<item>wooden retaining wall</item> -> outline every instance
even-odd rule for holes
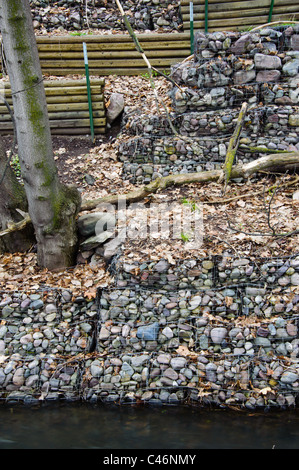
[[[207,0],[207,23],[209,32],[218,31],[225,31],[242,30],[264,24],[268,22],[271,8],[271,0]],[[271,21],[292,21],[299,20],[299,4],[298,0],[274,0]],[[194,20],[194,31],[205,31],[206,5],[206,0],[193,0]],[[190,31],[190,0],[181,0],[181,11],[183,19],[183,27],[185,33]]]
[[[113,74],[120,75],[136,75],[147,71],[146,64],[137,50],[129,34],[110,34],[112,35],[74,36],[37,36],[37,43],[42,70],[44,74],[63,76],[70,74],[85,74],[83,55],[83,41],[87,44],[88,59],[90,75],[97,76],[105,76]],[[159,34],[141,34],[137,36],[152,65],[162,71],[168,71],[171,65],[180,62],[190,54],[190,33]]]
[[[78,80],[45,80],[44,82],[51,132],[54,135],[77,135],[90,134],[90,128],[88,98],[85,78]],[[105,79],[91,79],[91,90],[94,128],[95,134],[101,134],[105,133],[106,125],[106,120],[104,98],[104,87]],[[0,134],[10,134],[13,130],[13,125],[6,106],[0,101]],[[1,85],[5,87],[5,98],[13,109],[10,84],[1,82]]]

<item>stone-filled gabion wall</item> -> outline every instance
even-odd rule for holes
[[[31,0],[30,3],[35,30],[46,29],[47,31],[60,30],[63,32],[68,31],[78,31],[87,29],[93,31],[106,31],[113,30],[119,32],[124,32],[126,28],[122,20],[117,6],[115,0],[88,0],[86,12],[86,1],[78,0]],[[123,8],[133,28],[138,31],[155,30],[171,31],[181,30],[182,26],[182,20],[179,8],[179,2],[175,0],[147,0],[139,1],[127,0],[122,3]]]
[[[188,110],[199,110],[203,108],[221,108],[238,106],[242,100],[256,106],[261,102],[265,104],[294,105],[298,104],[299,33],[299,28],[298,26],[288,28],[282,32],[267,28],[255,33],[243,33],[221,32],[208,34],[196,33],[194,60],[174,67],[172,75],[178,84],[188,87],[186,96],[174,88],[173,92],[174,104],[178,112],[184,112]]]
[[[225,158],[229,141],[235,127],[239,112],[237,109],[225,109],[217,112],[209,111],[203,113],[197,112],[190,112],[172,116],[172,121],[180,135],[173,137],[168,120],[164,116],[134,115],[125,116],[124,120],[130,133],[135,136],[120,143],[119,148],[119,160],[123,162],[123,177],[137,183],[147,183],[158,177],[173,174],[201,171],[220,168]],[[244,130],[241,138],[237,157],[239,163],[245,163],[258,158],[263,151],[270,153],[274,151],[299,151],[298,127],[299,119],[299,107],[273,105],[272,107],[262,106],[257,109],[249,110],[245,119]]]
[[[0,397],[8,403],[19,402],[33,403],[40,400],[102,401],[108,403],[181,404],[228,406],[233,405],[249,408],[272,406],[295,406],[299,390],[299,341],[298,337],[299,275],[299,255],[286,259],[265,260],[239,259],[227,256],[201,260],[191,258],[170,266],[166,260],[140,263],[119,260],[115,266],[115,285],[99,292],[98,298],[90,301],[81,296],[73,297],[71,291],[47,289],[33,294],[25,293],[1,294],[0,357]]]
[[[246,101],[249,106],[241,136],[240,145],[237,155],[238,162],[245,163],[260,156],[263,150],[272,151],[299,151],[299,29],[296,25],[280,31],[268,28],[252,33],[222,32],[204,34],[195,33],[195,56],[172,67],[171,76],[179,86],[173,86],[170,92],[174,111],[169,116],[178,133],[175,137],[165,116],[138,114],[125,112],[123,122],[127,132],[132,138],[122,142],[119,147],[119,159],[124,162],[123,177],[139,184],[146,183],[160,176],[197,171],[216,168],[224,162],[228,143],[233,132],[242,103]]]

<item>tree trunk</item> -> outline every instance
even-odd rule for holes
[[[18,181],[8,162],[0,141],[0,178],[1,182],[0,187],[0,224],[1,230],[4,230],[12,224],[19,222],[24,217],[16,210],[19,209],[27,213],[28,208],[27,204],[27,200],[24,188]],[[35,242],[32,224],[27,224],[27,226],[22,230],[10,233],[0,239],[0,252],[15,252],[28,250]]]
[[[11,87],[21,170],[28,202],[28,210],[35,232],[37,243],[38,262],[41,267],[45,267],[51,270],[60,269],[74,264],[74,257],[76,249],[77,239],[75,219],[80,203],[79,193],[75,189],[64,186],[59,181],[54,159],[44,86],[32,21],[29,0],[0,0],[0,24],[7,66]]]

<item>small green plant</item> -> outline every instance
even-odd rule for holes
[[[181,238],[184,243],[188,242],[190,240],[190,236],[186,234],[182,233],[181,234]]]
[[[141,76],[146,79],[150,79],[150,75],[149,72],[144,72],[146,73],[141,73]],[[158,72],[157,72],[154,70],[152,70],[152,77],[157,77],[159,75]]]
[[[77,31],[79,32],[73,31],[75,32],[70,32],[68,33],[72,36],[82,36],[87,35],[87,33],[81,32]]]
[[[15,174],[19,179],[21,176],[21,170],[20,165],[19,158],[17,154],[16,154],[12,156],[11,163],[11,167],[12,167]]]
[[[189,205],[191,206],[191,210],[194,212],[195,210],[199,210],[199,208],[194,200],[191,200],[191,201],[185,198],[182,199],[182,204]]]

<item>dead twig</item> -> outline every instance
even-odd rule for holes
[[[232,231],[245,234],[251,236],[261,236],[277,238],[283,238],[290,237],[298,233],[299,233],[299,230],[297,229],[293,231],[284,233],[277,233],[275,228],[272,224],[271,219],[271,205],[273,201],[279,190],[280,190],[285,186],[290,186],[294,184],[299,181],[299,175],[294,180],[277,185],[274,185],[267,189],[267,193],[274,189],[267,206],[266,204],[265,189],[265,185],[263,192],[263,199],[265,212],[267,216],[267,223],[272,233],[254,232],[248,232],[238,229],[237,229],[232,226],[227,213],[226,214],[228,226]]]

